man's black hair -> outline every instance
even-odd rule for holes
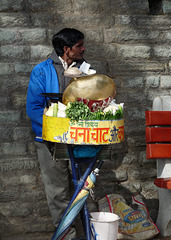
[[[80,40],[84,39],[84,34],[78,30],[73,28],[64,28],[53,36],[52,41],[53,46],[58,56],[63,56],[64,52],[64,46],[68,46],[68,47],[72,48],[73,44],[74,45]]]

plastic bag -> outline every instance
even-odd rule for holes
[[[151,239],[155,237],[159,232],[158,228],[157,227],[153,222],[149,216],[148,210],[144,203],[143,202],[141,196],[139,195],[132,196],[132,204],[135,204],[137,208],[136,210],[127,205],[127,204],[113,194],[106,196],[106,202],[108,203],[108,207],[109,211],[114,213],[118,215],[120,218],[118,239],[136,239],[140,240]],[[99,203],[99,209],[100,211],[104,211],[103,206],[105,206],[105,210],[107,210],[107,206],[105,205],[103,200],[103,205]]]

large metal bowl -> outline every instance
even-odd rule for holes
[[[114,98],[116,94],[116,88],[115,84],[113,80],[107,76],[100,74],[92,74],[94,75],[80,77],[76,78],[72,78],[69,85],[68,86],[65,90],[63,94],[62,101],[66,106],[68,102],[75,102],[79,98],[87,99],[92,100],[101,100],[105,99],[109,97]]]

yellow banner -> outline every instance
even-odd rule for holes
[[[83,120],[76,122],[77,121],[72,121],[68,118],[64,118],[50,117],[43,114],[43,131],[42,136],[44,140],[53,142],[73,144],[91,144],[95,145],[120,143],[120,142],[124,141],[124,119],[116,120],[102,120],[104,121],[96,120]]]

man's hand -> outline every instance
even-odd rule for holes
[[[44,115],[45,115],[48,109],[48,108],[45,107],[44,110]]]

